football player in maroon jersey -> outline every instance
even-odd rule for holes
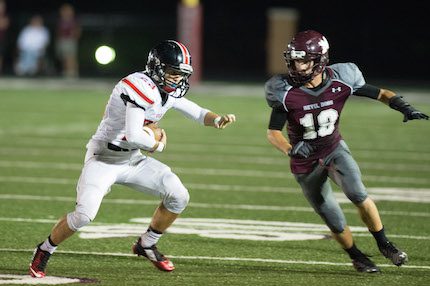
[[[287,74],[274,76],[267,81],[265,87],[266,99],[272,110],[267,135],[268,141],[283,153],[291,157],[290,164],[292,172],[300,185],[306,198],[330,229],[335,239],[350,256],[357,271],[370,273],[379,272],[379,268],[364,254],[356,246],[344,215],[333,194],[328,178],[332,179],[340,187],[351,202],[355,204],[363,221],[376,240],[380,252],[394,264],[400,266],[408,260],[407,254],[395,246],[386,236],[376,205],[368,195],[362,182],[360,170],[347,145],[342,138],[338,126],[341,112],[346,101],[350,95],[362,96],[378,100],[403,113],[405,121],[419,119],[430,119],[427,115],[414,108],[400,96],[389,90],[376,87],[366,83],[360,70],[354,63],[341,63],[329,65],[329,43],[323,35],[312,30],[297,33],[283,54],[288,68]],[[287,123],[288,140],[283,134],[282,130]]]

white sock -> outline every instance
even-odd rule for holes
[[[50,237],[49,237],[41,244],[40,249],[44,251],[48,251],[51,254],[56,250],[57,246],[58,245],[53,244],[53,243],[50,239]]]
[[[149,227],[146,233],[142,234],[141,239],[141,243],[142,247],[150,247],[158,242],[159,239],[161,238],[162,234],[157,231],[154,230],[150,227]]]

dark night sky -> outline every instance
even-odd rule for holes
[[[357,63],[368,78],[408,81],[418,80],[422,82],[429,82],[430,74],[428,54],[430,50],[430,35],[428,31],[426,1],[407,1],[400,5],[395,5],[390,1],[247,1],[242,0],[232,1],[201,1],[204,8],[204,64],[206,77],[221,78],[241,73],[244,77],[257,78],[265,77],[266,10],[270,7],[287,7],[296,9],[300,12],[299,25],[300,30],[314,29],[324,34],[331,44],[330,55],[332,63],[350,61]],[[117,1],[104,0],[100,1],[81,0],[79,1],[70,1],[81,15],[100,14],[104,15],[121,14],[140,19],[144,27],[153,26],[152,32],[159,34],[151,37],[162,39],[176,34],[176,11],[178,1],[133,1],[129,0]],[[44,0],[7,0],[9,13],[16,20],[13,24],[16,30],[27,16],[36,12],[42,14],[48,18],[53,18],[61,1]],[[348,7],[344,6],[348,2]]]

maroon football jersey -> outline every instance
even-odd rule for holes
[[[326,68],[328,79],[323,86],[316,90],[303,87],[294,87],[287,83],[285,76],[277,75],[271,78],[266,84],[266,99],[270,102],[277,101],[282,104],[287,112],[287,131],[290,142],[293,146],[300,141],[306,141],[312,145],[315,149],[309,158],[291,158],[290,164],[292,172],[296,174],[301,173],[308,173],[312,171],[314,165],[321,159],[325,157],[335,149],[342,138],[339,129],[340,114],[347,99],[356,90],[365,84],[362,74],[355,64],[350,63],[334,64]]]

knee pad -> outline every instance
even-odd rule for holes
[[[343,232],[346,225],[346,220],[344,215],[340,209],[336,208],[334,208],[326,204],[321,206],[318,210],[317,208],[317,213],[319,214],[331,231],[335,233],[339,233]]]
[[[360,179],[357,179],[357,180],[350,181],[352,182],[346,187],[345,187],[343,191],[350,201],[355,204],[358,204],[364,201],[368,196],[368,194],[363,183],[362,183]]]
[[[345,228],[345,224],[343,222],[339,221],[334,223],[328,222],[327,221],[327,225],[329,228],[333,233],[341,233],[343,232]]]
[[[163,200],[163,205],[171,212],[178,214],[182,212],[186,207],[189,201],[189,195],[188,191],[177,176],[172,173],[167,173],[163,178],[163,185],[165,190]]]
[[[68,225],[71,230],[76,231],[91,222],[92,219],[88,216],[85,214],[74,211],[75,212],[68,213],[67,216],[67,221]]]

